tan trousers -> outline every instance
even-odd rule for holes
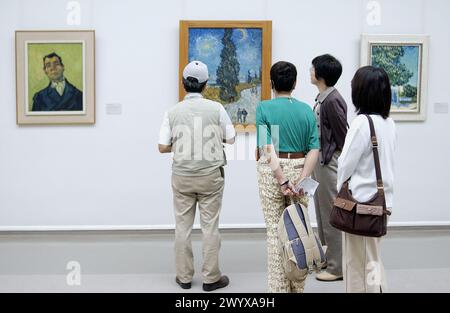
[[[274,177],[271,169],[267,163],[261,158],[257,164],[258,181],[260,198],[264,216],[267,232],[268,268],[268,291],[272,293],[293,292],[299,293],[303,292],[304,286],[304,281],[300,283],[289,281],[286,277],[283,269],[281,252],[278,243],[278,223],[284,209],[291,204],[290,199],[284,196],[281,191],[279,184]],[[295,184],[299,181],[305,159],[280,159],[280,165],[287,179]],[[306,197],[299,198],[295,197],[293,202],[299,202],[307,206],[308,202]]]
[[[376,293],[387,292],[387,287],[385,271],[381,258],[380,247],[381,238],[368,237],[350,234],[343,232],[342,239],[343,247],[343,274],[346,293]]]
[[[219,230],[219,216],[222,204],[222,199],[224,187],[224,178],[219,168],[211,174],[199,177],[187,176],[178,176],[172,173],[172,185],[176,224],[175,237],[175,249],[176,275],[181,282],[186,283],[191,282],[194,274],[193,254],[191,240],[191,233],[195,216],[197,203],[198,203],[200,215],[200,222],[203,235],[203,261],[202,274],[204,283],[213,283],[218,281],[221,277],[221,273],[218,260],[221,241]]]
[[[313,172],[312,178],[319,182],[319,184],[314,199],[316,215],[319,237],[322,244],[327,246],[326,255],[327,263],[327,267],[326,271],[337,276],[342,276],[342,234],[339,230],[330,225],[329,219],[333,205],[333,202],[337,194],[337,175],[338,157],[340,156],[340,152],[335,152],[327,165],[317,164]]]

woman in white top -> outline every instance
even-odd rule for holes
[[[342,153],[338,160],[337,189],[340,190],[344,182],[350,178],[349,187],[354,198],[360,202],[368,201],[377,191],[375,168],[370,137],[370,130],[368,120],[363,114],[368,114],[372,117],[378,142],[378,149],[387,207],[390,211],[393,206],[394,158],[394,152],[396,136],[395,125],[389,115],[391,103],[391,91],[390,82],[387,74],[383,69],[370,66],[359,68],[352,81],[352,100],[356,108],[358,115],[353,121],[348,131]],[[380,253],[380,238],[359,236],[343,232],[343,270],[346,292],[386,292],[386,280]]]

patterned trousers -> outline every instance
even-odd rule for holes
[[[302,293],[304,288],[304,282],[294,282],[287,279],[284,273],[282,262],[282,257],[278,242],[278,223],[284,209],[291,204],[291,198],[283,196],[279,184],[275,178],[269,165],[262,157],[257,163],[259,193],[265,221],[267,232],[268,268],[268,291],[272,293],[286,293],[291,292],[298,293]],[[288,179],[295,185],[299,180],[305,159],[280,159],[280,165],[285,176]],[[297,203],[301,203],[306,206],[308,205],[308,197],[294,197],[293,201]]]

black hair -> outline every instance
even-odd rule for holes
[[[391,87],[389,78],[384,69],[371,66],[366,66],[359,69],[355,74],[351,82],[352,90],[352,100],[356,108],[357,114],[374,114],[381,115],[384,119],[388,118],[391,106]]]
[[[312,60],[312,64],[314,68],[315,72],[315,76],[317,80],[323,79],[328,87],[331,87],[335,85],[339,79],[342,73],[342,66],[340,62],[336,58],[329,54],[328,54],[318,56]]]
[[[289,92],[293,90],[297,77],[297,71],[295,66],[291,63],[283,61],[279,61],[272,66],[270,72],[270,79],[272,83],[272,87],[279,92]]]
[[[47,58],[51,58],[56,57],[58,58],[61,65],[64,66],[63,62],[62,61],[61,57],[54,52],[53,52],[45,56],[44,57],[43,59],[44,65],[45,68],[45,61]]]
[[[201,93],[204,89],[207,83],[206,81],[202,83],[200,83],[199,84],[198,79],[191,77],[184,78],[183,76],[183,85],[186,92],[193,93]]]

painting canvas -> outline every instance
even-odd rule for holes
[[[402,36],[398,35],[376,36],[371,36],[367,35],[363,37],[363,48],[368,50],[361,55],[365,58],[362,61],[363,65],[367,64],[383,68],[388,74],[391,84],[392,97],[391,102],[391,116],[397,120],[425,120],[426,114],[426,72],[427,38],[423,36]]]
[[[180,72],[188,62],[195,60],[200,60],[208,66],[209,78],[207,87],[203,94],[207,98],[221,103],[224,107],[238,131],[255,131],[256,117],[256,106],[261,100],[270,98],[270,88],[268,82],[268,68],[270,68],[270,47],[269,42],[270,22],[217,22],[198,21],[192,22],[182,21],[180,29],[180,46],[187,45],[187,51],[183,48],[184,55],[180,55]],[[184,96],[184,92],[180,92],[180,98]]]
[[[95,119],[94,76],[94,31],[50,31],[46,32],[16,31],[17,77],[17,124],[63,124],[94,123]]]

